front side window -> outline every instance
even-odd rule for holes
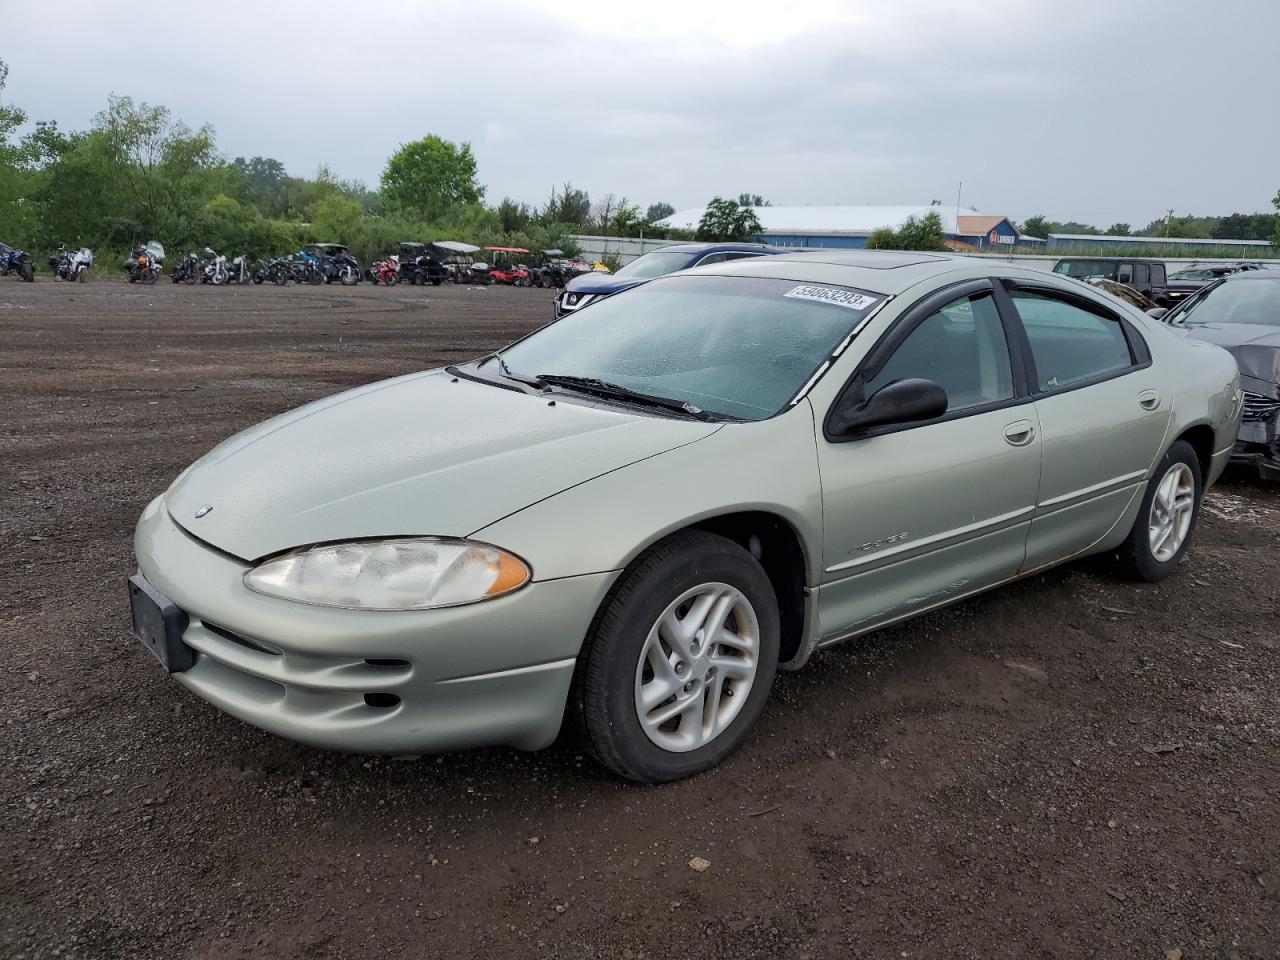
[[[511,372],[521,375],[590,378],[651,396],[689,403],[708,413],[749,420],[761,420],[780,412],[842,341],[884,299],[883,295],[844,287],[772,279],[684,274],[655,280],[595,303],[538,331],[500,354]]]
[[[1133,282],[1134,273],[1132,264],[1125,263],[1119,265],[1116,278],[1119,282],[1129,284]]]
[[[865,383],[864,395],[868,397],[885,385],[900,379],[921,378],[933,381],[943,387],[948,397],[948,413],[1014,398],[1014,391],[1009,353],[1003,327],[990,292],[960,298],[948,304],[921,322],[895,350],[881,369]]]
[[[1010,295],[1025,329],[1036,368],[1039,392],[1051,391],[1126,369],[1133,365],[1131,351],[1120,321],[1092,312],[1056,296],[1025,290],[1011,290]]]

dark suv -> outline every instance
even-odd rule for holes
[[[1053,269],[1054,273],[1085,280],[1099,278],[1115,281],[1132,287],[1154,302],[1158,306],[1168,308],[1171,304],[1164,261],[1136,258],[1077,257],[1058,259]]]
[[[785,253],[784,249],[761,244],[743,243],[678,243],[660,247],[642,255],[612,274],[593,272],[579,275],[569,280],[561,294],[554,301],[555,315],[557,319],[590,303],[630,288],[653,278],[696,266],[744,258]]]

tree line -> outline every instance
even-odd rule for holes
[[[1134,230],[1129,223],[1115,223],[1104,229],[1074,221],[1052,221],[1041,215],[1032,216],[1021,223],[1018,230],[1025,235],[1046,238],[1051,234],[1107,235],[1183,239],[1248,240],[1265,241],[1280,246],[1280,214],[1264,213],[1236,213],[1220,216],[1203,216],[1193,215],[1173,216],[1171,212],[1167,217],[1156,218],[1144,227]],[[1271,202],[1280,211],[1280,191]]]
[[[214,131],[208,124],[192,129],[166,107],[113,95],[85,131],[65,131],[55,120],[38,119],[28,128],[24,111],[2,100],[8,67],[0,60],[0,241],[31,251],[45,251],[61,244],[90,246],[103,256],[155,238],[174,251],[211,246],[221,251],[274,257],[308,242],[343,242],[364,262],[392,252],[401,240],[459,239],[474,243],[578,252],[570,234],[636,235],[686,237],[690,234],[663,230],[654,224],[675,211],[669,203],[655,203],[645,209],[614,193],[597,200],[568,182],[553,190],[540,207],[507,199],[488,204],[471,147],[431,135],[401,146],[389,157],[376,189],[337,177],[323,163],[311,177],[292,176],[278,159],[262,156],[226,158],[218,151]]]

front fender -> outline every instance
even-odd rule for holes
[[[512,551],[530,561],[536,581],[623,569],[645,549],[671,533],[710,518],[741,512],[764,512],[778,516],[796,531],[805,555],[806,583],[818,583],[822,552],[822,513],[813,410],[807,399],[788,411],[764,422],[727,424],[710,436],[608,473],[541,501],[469,534]]]

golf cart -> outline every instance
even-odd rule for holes
[[[439,285],[446,280],[451,279],[450,274],[444,262],[445,258],[427,244],[418,242],[402,242],[399,246],[400,281],[407,283]]]
[[[565,258],[564,252],[556,247],[541,252],[537,264],[531,267],[530,272],[533,283],[537,287],[560,288],[575,274],[571,269],[569,260]]]
[[[492,263],[490,274],[494,282],[516,286],[531,287],[533,283],[529,267],[515,259],[520,255],[528,256],[530,251],[525,248],[486,246],[485,251],[491,255]]]
[[[431,246],[442,252],[444,265],[450,280],[455,283],[493,284],[494,280],[490,275],[490,266],[486,261],[475,260],[473,255],[480,252],[480,247],[462,241],[434,241]]]

